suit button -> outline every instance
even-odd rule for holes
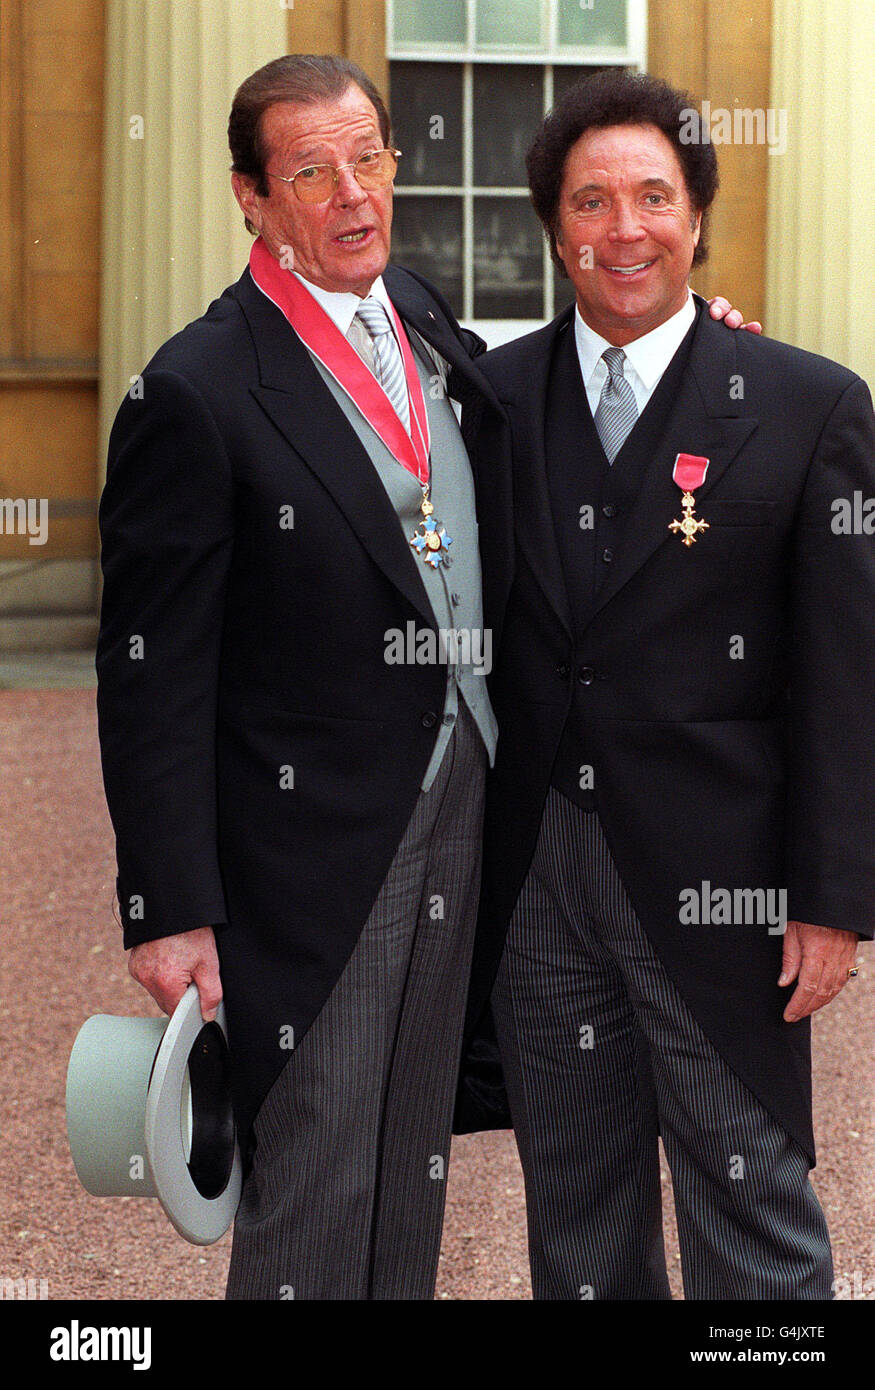
[[[423,714],[421,718],[421,723],[424,728],[431,728],[435,726],[438,720],[437,714],[431,711],[428,711]]]
[[[609,547],[604,549],[602,558],[605,563],[609,563],[613,560],[614,554],[613,549]]]
[[[595,678],[595,670],[590,666],[584,666],[579,669],[577,678],[579,683],[583,685],[591,685]]]
[[[556,667],[556,674],[563,680],[568,678],[569,674],[569,666],[561,664]]]
[[[617,507],[613,504],[605,504],[602,508],[603,515],[609,518],[616,516]]]

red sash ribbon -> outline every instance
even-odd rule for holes
[[[249,263],[252,276],[258,286],[285,316],[300,338],[355,404],[395,458],[425,485],[429,477],[430,432],[422,388],[408,339],[394,306],[390,306],[404,365],[410,406],[411,434],[407,432],[384,390],[349,341],[315,299],[290,270],[283,269],[259,235],[252,244]]]

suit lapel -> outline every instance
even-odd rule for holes
[[[383,278],[393,304],[404,322],[413,328],[443,356],[451,366],[478,395],[486,398],[492,406],[498,406],[491,388],[477,368],[464,345],[456,336],[443,316],[436,313],[418,282],[400,267],[388,265]]]
[[[462,427],[465,444],[469,446],[483,407],[488,405],[500,413],[500,406],[491,385],[475,365],[464,346],[452,331],[444,316],[435,312],[417,281],[400,267],[389,265],[383,277],[393,303],[406,326],[413,329],[447,361],[450,367],[450,394],[462,403]],[[490,500],[502,494],[501,459],[497,457],[472,459],[479,511],[485,513],[491,505]]]
[[[545,425],[550,371],[557,335],[572,331],[573,308],[568,310],[533,336],[531,348],[514,374],[501,386],[501,395],[510,418],[514,459],[513,481],[516,540],[550,605],[570,637],[572,632],[569,604],[555,530],[546,468]]]
[[[733,399],[733,386],[738,380],[735,332],[712,320],[705,307],[700,313],[681,389],[662,434],[654,448],[643,482],[626,522],[623,544],[614,569],[599,590],[588,621],[604,608],[662,544],[680,544],[679,538],[667,528],[672,520],[681,516],[681,492],[671,477],[676,456],[680,452],[707,456],[710,461],[705,484],[696,492],[697,514],[707,520],[706,499],[757,425],[757,417],[743,414],[743,401]]]
[[[254,398],[294,449],[324,485],[373,560],[431,626],[435,617],[415,559],[402,530],[395,510],[365,449],[316,369],[309,354],[279,309],[259,291],[247,269],[236,288],[238,299],[250,326],[259,363],[260,385],[251,388]]]
[[[495,390],[469,355],[466,346],[456,337],[440,307],[411,274],[400,267],[388,265],[383,278],[393,303],[408,329],[412,328],[446,360],[450,367],[449,394],[462,404],[462,437],[469,456],[475,489],[477,516],[481,525],[480,548],[484,587],[494,601],[492,607],[500,610],[509,585],[510,567],[508,553],[512,546],[513,524],[509,470],[503,450],[477,451],[472,447],[483,411],[492,410],[503,425],[504,416]]]

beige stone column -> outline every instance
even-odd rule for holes
[[[786,153],[769,158],[766,328],[769,334],[843,362],[875,385],[875,333],[872,328],[875,299],[875,222],[871,210],[872,133],[875,128],[875,83],[872,78],[872,58],[875,51],[875,5],[869,0],[773,0],[772,106],[787,111],[788,141]]]
[[[274,0],[106,0],[100,387],[100,481],[105,475],[106,442],[114,415],[131,380],[165,339],[203,311],[244,269],[251,241],[230,189],[227,120],[233,94],[240,82],[260,65],[288,51],[288,5]]]

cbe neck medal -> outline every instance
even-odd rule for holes
[[[683,518],[679,522],[676,518],[670,523],[668,529],[675,533],[682,533],[684,545],[688,547],[695,543],[698,534],[709,528],[709,523],[694,516],[695,504],[694,490],[704,483],[710,460],[706,457],[679,453],[676,457],[673,473],[673,479],[682,491]]]
[[[436,569],[442,565],[446,568],[451,561],[447,550],[453,539],[447,534],[443,524],[434,518],[434,508],[429,496],[430,483],[426,482],[422,486],[423,495],[420,509],[424,519],[417,527],[409,543],[422,557],[425,563]]]

